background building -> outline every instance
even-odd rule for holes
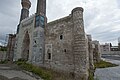
[[[101,53],[102,54],[106,54],[106,53],[111,51],[111,45],[110,44],[112,43],[106,43],[102,45],[100,45]]]
[[[119,46],[112,46],[111,49],[111,51],[119,51]]]

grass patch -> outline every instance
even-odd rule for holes
[[[88,69],[89,75],[88,80],[94,80],[94,72],[89,69],[89,71]]]
[[[43,69],[37,66],[31,65],[33,64],[26,63],[26,61],[16,61],[18,62],[14,62],[19,66],[21,67],[19,68],[23,68],[22,69],[33,73],[41,77],[42,79],[47,80],[52,80],[52,77],[49,71]]]
[[[8,62],[8,60],[3,60],[5,61],[0,61],[0,64],[7,64]]]
[[[99,62],[94,64],[95,68],[103,68],[114,67],[118,66],[118,65],[108,62],[102,60]]]
[[[43,68],[36,66],[35,66],[31,64],[25,62],[27,61],[19,61],[15,62],[18,66],[24,70],[31,72],[41,77],[42,79],[47,80],[73,80],[73,77],[72,79],[71,75],[69,75],[62,73],[54,71],[50,69]]]
[[[7,47],[2,47],[0,50],[1,51],[7,51]]]
[[[94,80],[94,76],[93,73],[89,72],[89,75],[88,80]]]

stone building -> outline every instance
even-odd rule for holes
[[[15,40],[16,42],[15,38],[16,40],[16,35],[14,34],[9,34],[8,42],[7,47],[7,58],[9,61],[13,61],[14,52]]]
[[[92,54],[91,45],[91,38],[87,37],[84,30],[83,11],[84,11],[82,7],[77,7],[73,9],[69,15],[63,18],[47,23],[46,10],[46,0],[38,0],[36,13],[34,15],[30,16],[29,15],[29,9],[31,6],[31,2],[28,0],[22,0],[22,5],[21,16],[19,24],[17,28],[16,41],[14,51],[14,61],[15,61],[22,58],[23,59],[27,60],[29,63],[36,64],[39,66],[40,66],[52,69],[58,71],[66,72],[70,73],[74,73],[74,80],[88,80],[89,73],[90,66],[93,66]]]
[[[110,43],[106,43],[101,45],[100,44],[101,54],[105,54],[111,51],[111,48]]]

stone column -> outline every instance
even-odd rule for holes
[[[88,62],[89,64],[88,59],[88,50],[86,45],[86,41],[84,28],[83,15],[83,9],[82,7],[78,7],[72,10],[73,26],[74,24],[73,33],[74,40],[73,43],[73,50],[74,54],[73,52],[74,56],[74,66],[75,80],[87,80],[88,78],[88,65],[89,67]]]

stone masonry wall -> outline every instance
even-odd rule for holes
[[[72,30],[73,28],[71,20],[71,16],[67,16],[69,17],[66,17],[62,19],[49,23],[48,24],[46,28],[45,29],[45,51],[46,49],[45,54],[45,65],[50,68],[61,71],[62,69],[62,71],[73,72],[74,67],[73,60],[73,54],[72,43],[73,39],[72,32],[73,34]],[[51,59],[48,59],[48,53],[51,53]]]

